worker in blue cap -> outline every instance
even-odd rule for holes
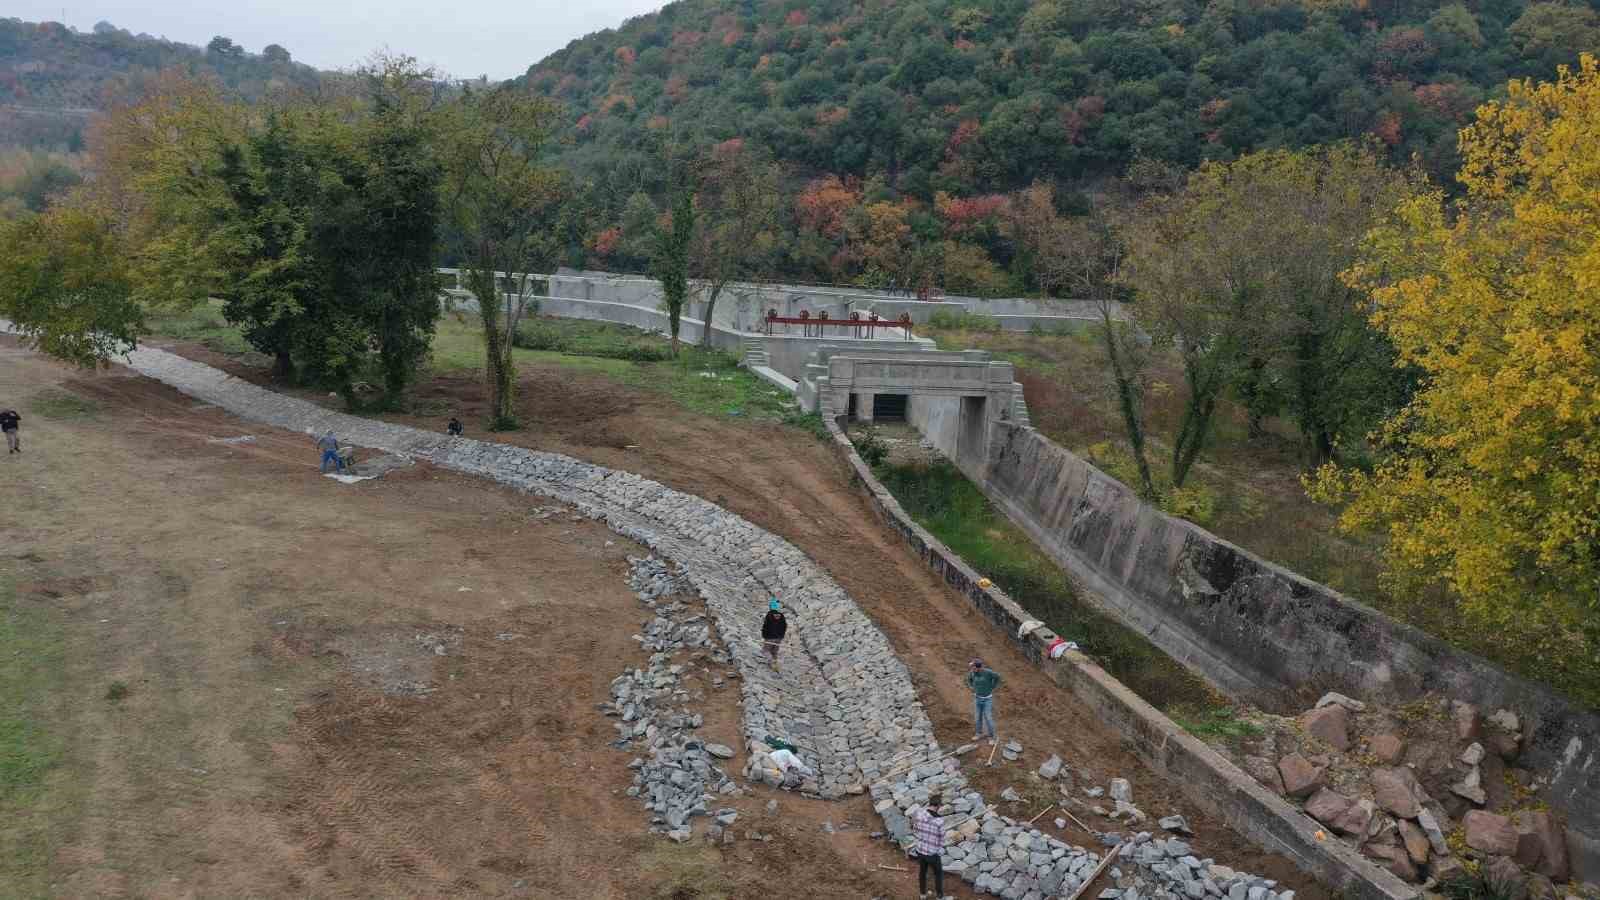
[[[787,621],[779,601],[775,597],[769,599],[768,611],[763,621],[761,634],[764,648],[770,659],[770,664],[774,671],[779,671],[779,649],[787,631]]]

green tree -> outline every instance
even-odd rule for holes
[[[56,358],[87,367],[107,363],[115,355],[134,347],[145,330],[143,308],[134,300],[124,251],[110,219],[90,206],[64,203],[41,215],[0,223],[0,318],[9,319],[27,343]]]
[[[556,105],[511,85],[487,90],[468,89],[452,104],[447,122],[445,195],[468,287],[477,300],[484,337],[491,399],[490,429],[518,428],[514,404],[516,370],[512,353],[514,334],[532,299],[529,289],[532,267],[547,257],[556,242],[553,229],[560,224],[560,208],[570,193],[564,175],[544,162],[545,151],[557,113]]]
[[[668,313],[672,353],[677,356],[679,344],[679,330],[682,311],[688,296],[689,285],[688,276],[695,231],[695,215],[694,192],[686,185],[680,185],[674,189],[671,207],[664,221],[658,223],[651,263],[651,274],[662,284],[662,304]]]

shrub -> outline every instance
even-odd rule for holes
[[[959,330],[994,333],[1001,330],[1000,322],[991,316],[964,311],[958,312],[941,309],[932,314],[927,324],[929,328],[937,330]]]

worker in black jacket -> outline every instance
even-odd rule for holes
[[[5,408],[0,410],[0,432],[4,433],[8,449],[8,454],[21,452],[19,430],[21,416],[13,409]]]
[[[777,599],[772,597],[769,601],[769,609],[763,621],[761,633],[765,651],[770,656],[770,664],[774,671],[779,671],[779,653],[780,645],[786,634],[787,628],[787,620]]]

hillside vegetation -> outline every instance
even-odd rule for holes
[[[316,69],[294,62],[289,51],[273,43],[257,54],[249,53],[226,37],[215,38],[204,48],[130,32],[102,21],[91,33],[82,33],[53,22],[35,23],[0,17],[0,144],[79,150],[83,142],[83,130],[91,113],[119,100],[136,98],[160,70],[176,68],[195,75],[210,75],[243,99],[256,99],[279,87],[315,85],[319,76]]]
[[[577,41],[529,69],[524,81],[566,105],[574,143],[566,155],[599,182],[613,186],[613,204],[650,181],[659,138],[700,145],[742,136],[766,147],[805,176],[826,173],[875,182],[881,192],[932,201],[940,190],[956,197],[1017,189],[1041,178],[1071,183],[1122,170],[1141,157],[1188,167],[1262,148],[1319,144],[1372,134],[1388,148],[1393,162],[1418,157],[1441,184],[1456,170],[1455,134],[1484,99],[1502,94],[1508,78],[1546,77],[1600,43],[1600,16],[1587,4],[1486,0],[1472,4],[1365,0],[1214,0],[1208,4],[1175,0],[826,0],[822,2],[684,0]]]

